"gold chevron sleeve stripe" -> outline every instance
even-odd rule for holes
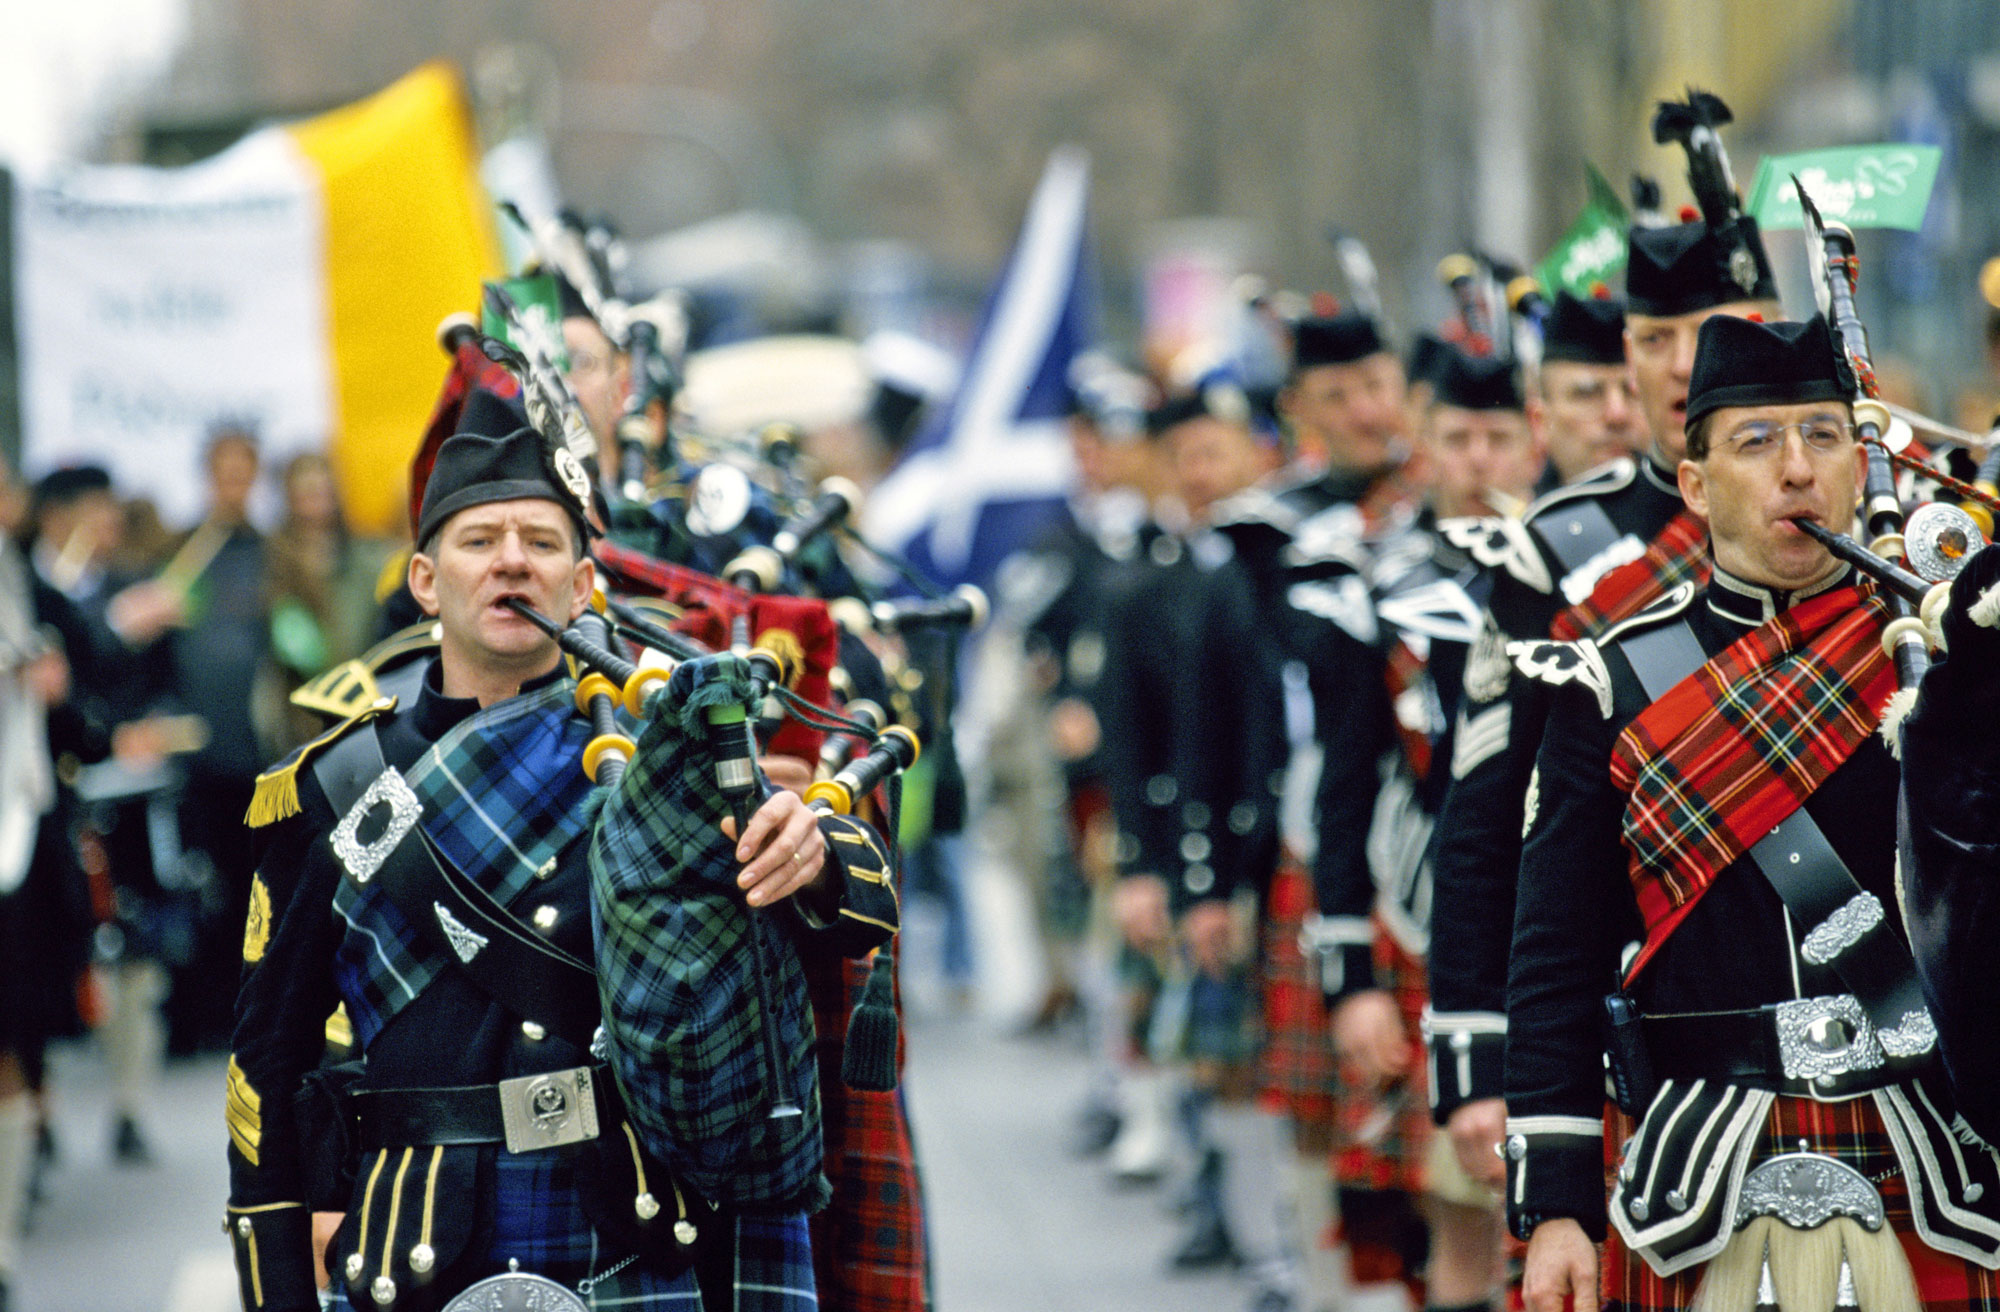
[[[253,1166],[260,1165],[261,1131],[261,1097],[254,1089],[233,1055],[228,1062],[226,1092],[226,1118],[231,1139],[240,1154]]]

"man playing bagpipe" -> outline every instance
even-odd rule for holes
[[[1837,535],[1852,527],[1864,463],[1826,321],[1761,323],[1719,315],[1700,327],[1678,483],[1689,509],[1707,520],[1714,573],[1592,640],[1516,644],[1516,667],[1555,689],[1529,797],[1506,1011],[1507,1199],[1514,1233],[1529,1241],[1524,1293],[1531,1312],[1597,1308],[1993,1308],[2000,1297],[2000,1162],[1959,1134],[1937,1062],[1936,1038],[1895,909],[1897,766],[1877,729],[1896,680],[1883,649],[1887,599],[1798,527],[1803,519]],[[1605,1120],[1606,1053],[1621,1116]]]
[[[248,821],[261,832],[228,1082],[231,1235],[245,1308],[317,1309],[310,1213],[345,1212],[326,1254],[336,1308],[429,1309],[494,1278],[535,1287],[478,1295],[539,1298],[538,1307],[816,1307],[805,1216],[825,1200],[813,1034],[792,936],[860,953],[889,938],[897,917],[881,840],[857,821],[816,814],[789,792],[766,796],[740,835],[723,824],[712,762],[688,748],[702,711],[751,694],[744,661],[726,656],[685,663],[645,705],[651,717],[619,786],[595,791],[583,764],[593,731],[556,644],[507,603],[520,602],[562,623],[584,613],[596,576],[584,552],[588,476],[580,462],[525,428],[501,435],[460,433],[441,444],[425,490],[408,587],[442,635],[411,698],[381,698],[261,777]],[[319,1068],[327,1017],[342,1003],[364,1058],[357,1066]],[[754,987],[751,918],[768,918],[773,1005]],[[772,1119],[763,1081],[775,1072],[797,1097],[801,1115]],[[778,1072],[759,1065],[769,1025]]]
[[[1643,427],[1641,453],[1588,471],[1535,503],[1523,521],[1463,525],[1455,538],[1493,571],[1486,630],[1470,655],[1436,860],[1428,1037],[1434,1071],[1433,1116],[1449,1130],[1460,1161],[1475,1178],[1498,1184],[1501,1172],[1492,1151],[1501,1134],[1500,1066],[1507,1025],[1503,1004],[1521,837],[1522,802],[1547,711],[1547,691],[1513,675],[1505,653],[1508,641],[1589,637],[1651,605],[1680,582],[1705,578],[1708,560],[1702,524],[1681,502],[1673,471],[1683,452],[1685,414],[1696,332],[1713,315],[1778,315],[1776,284],[1758,230],[1710,158],[1691,150],[1690,178],[1703,207],[1677,225],[1632,228],[1628,237],[1627,292],[1622,335],[1617,302],[1559,297],[1547,329],[1542,395],[1555,423],[1555,397],[1576,382],[1595,383],[1607,402],[1628,372]],[[1668,103],[1656,118],[1656,136],[1693,113],[1688,104]],[[1689,96],[1717,118],[1710,97]]]

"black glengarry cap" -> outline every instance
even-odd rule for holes
[[[1817,315],[1806,321],[1761,321],[1717,314],[1701,323],[1691,375],[1685,422],[1690,426],[1721,408],[1850,401],[1852,393],[1837,362],[1835,346],[1824,317]]]
[[[589,477],[579,460],[565,448],[553,451],[535,429],[522,427],[500,436],[461,431],[442,443],[425,490],[416,539],[422,545],[453,515],[472,506],[519,499],[539,499],[555,502],[567,512],[582,544],[588,540],[584,508],[591,491]]]
[[[1517,369],[1510,361],[1490,356],[1472,356],[1451,347],[1434,375],[1434,404],[1475,411],[1523,410],[1525,403]]]
[[[1543,361],[1619,366],[1625,362],[1624,331],[1625,309],[1623,301],[1607,297],[1580,298],[1565,290],[1558,292],[1543,327]]]
[[[1362,313],[1349,311],[1329,316],[1312,316],[1298,320],[1293,329],[1293,372],[1317,366],[1350,364],[1389,349],[1374,318]]]
[[[1660,227],[1633,227],[1628,235],[1627,289],[1628,313],[1667,317],[1696,312],[1724,304],[1779,299],[1775,279],[1754,218],[1741,215],[1713,228],[1701,220]]]

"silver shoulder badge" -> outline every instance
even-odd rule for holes
[[[1548,594],[1554,589],[1554,581],[1540,550],[1526,526],[1520,520],[1504,517],[1486,518],[1456,518],[1439,521],[1438,530],[1448,543],[1471,556],[1476,563],[1488,569],[1503,569],[1521,583],[1539,593]]]
[[[1506,638],[1489,613],[1483,619],[1479,633],[1469,651],[1463,679],[1463,691],[1468,700],[1475,703],[1489,703],[1502,696],[1507,690],[1513,666],[1508,655]]]
[[[588,474],[579,458],[566,447],[556,447],[553,456],[555,468],[565,487],[582,507],[588,507],[590,500],[590,482]]]
[[[1576,681],[1595,695],[1601,714],[1607,719],[1612,715],[1613,705],[1609,672],[1597,643],[1585,639],[1572,642],[1548,640],[1510,642],[1507,649],[1517,669],[1526,677],[1555,688]]]
[[[460,921],[441,902],[433,902],[433,909],[442,930],[461,962],[468,963],[490,942],[488,938],[472,930]]]

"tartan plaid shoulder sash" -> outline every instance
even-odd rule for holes
[[[1706,522],[1684,509],[1671,518],[1638,559],[1612,569],[1599,580],[1585,600],[1558,614],[1551,624],[1550,637],[1564,641],[1601,635],[1613,626],[1647,609],[1683,582],[1705,583],[1709,567]]]
[[[405,779],[421,806],[418,824],[445,857],[503,907],[534,882],[535,875],[590,828],[596,808],[586,806],[592,786],[581,767],[581,749],[591,730],[574,706],[574,682],[568,678],[478,711],[441,736],[409,770]],[[363,1045],[438,977],[449,963],[427,948],[416,930],[379,889],[342,879],[335,894],[334,909],[348,927],[336,956],[337,975]]]
[[[1629,798],[1622,831],[1630,856],[1630,872],[1648,931],[1640,962],[1650,957],[1727,866],[1794,812],[1874,731],[1895,679],[1879,638],[1888,610],[1871,583],[1811,597],[1744,636],[1653,702],[1619,734],[1609,768],[1614,785]]]

